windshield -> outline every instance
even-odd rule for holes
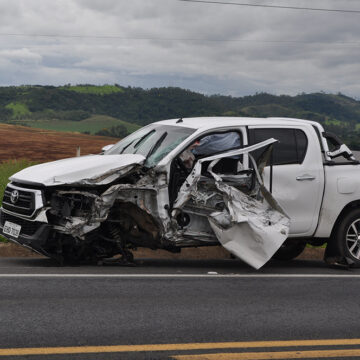
[[[158,163],[169,153],[195,131],[195,129],[167,125],[153,124],[142,128],[123,139],[116,144],[103,155],[128,154],[140,154],[146,157],[145,167],[153,167]]]

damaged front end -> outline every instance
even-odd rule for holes
[[[130,249],[139,245],[156,248],[155,243],[158,239],[161,226],[149,213],[156,214],[157,194],[154,184],[154,177],[150,175],[151,171],[142,167],[145,157],[137,155],[132,164],[123,156],[116,159],[117,166],[111,169],[109,165],[102,173],[86,178],[74,170],[66,177],[54,176],[45,179],[42,173],[42,184],[26,183],[31,174],[29,169],[15,175],[5,191],[0,224],[2,232],[8,239],[45,255],[56,259],[61,263],[65,261],[77,262],[82,261],[92,261],[120,254],[127,257],[131,257]],[[88,159],[93,168],[99,157],[95,156]],[[39,174],[48,165],[53,167],[53,163],[39,165]],[[69,160],[69,168],[79,170],[72,165],[79,159]],[[19,199],[13,203],[13,194],[19,194]],[[43,186],[47,182],[49,186]]]
[[[35,175],[26,169],[13,177],[5,192],[0,225],[3,233],[8,239],[62,262],[96,261],[119,254],[127,261],[132,260],[131,250],[141,247],[153,249],[164,249],[176,252],[185,247],[221,244],[232,253],[255,268],[260,268],[270,259],[287,238],[289,230],[289,219],[263,184],[261,174],[270,157],[274,139],[270,139],[259,144],[200,159],[178,189],[173,202],[169,201],[169,176],[164,168],[144,167],[145,157],[140,155],[109,155],[100,159],[96,156],[89,158],[92,176],[82,176],[88,171],[83,163],[78,160],[69,160],[73,172],[64,177],[58,164],[40,165],[38,172],[42,185],[34,185]],[[220,159],[248,154],[252,165],[234,175],[216,174],[212,169]],[[251,155],[252,150],[265,149],[257,165]],[[111,167],[110,156],[118,156],[123,162],[122,166]],[[21,214],[21,208],[26,207],[21,201],[28,201],[29,211]],[[17,191],[21,202],[11,203]],[[96,164],[102,168],[95,171]],[[45,179],[48,173],[53,174]]]
[[[49,221],[52,225],[57,239],[54,244],[62,243],[57,252],[68,260],[97,260],[120,254],[128,260],[133,259],[130,250],[140,246],[156,249],[159,245],[161,223],[155,220],[157,191],[151,186],[142,186],[131,184],[115,184],[99,194],[87,191],[75,190],[56,190],[51,197],[51,206],[47,213]]]

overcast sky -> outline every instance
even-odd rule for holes
[[[314,91],[337,92],[360,98],[360,13],[317,12],[181,2],[174,0],[0,0],[0,85],[43,84],[55,85],[88,83],[95,84],[119,84],[125,86],[140,86],[146,88],[168,86],[177,86],[209,94],[219,93],[237,96],[248,95],[263,91],[275,94],[295,94]],[[229,0],[233,2],[316,7],[320,8],[359,9],[358,0]],[[63,35],[58,37],[22,36],[14,34],[41,35]]]

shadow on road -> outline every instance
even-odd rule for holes
[[[60,266],[55,260],[44,258],[0,258],[0,270],[3,274],[5,271],[22,269],[24,272],[28,269],[39,270],[48,270],[60,272],[78,272],[105,273],[148,274],[152,273],[156,274],[167,273],[175,274],[188,273],[202,273],[215,272],[221,274],[234,274],[232,273],[253,274],[290,273],[292,274],[321,272],[330,273],[340,271],[328,267],[323,261],[317,260],[313,260],[271,261],[259,270],[252,269],[251,267],[239,260],[235,260],[225,259],[207,260],[166,259],[153,259],[149,258],[143,259],[137,259],[134,266],[122,266],[118,264],[104,265],[91,264],[71,265]],[[357,271],[353,269],[349,271]]]

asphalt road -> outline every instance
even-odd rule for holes
[[[340,354],[356,354],[351,358],[360,358],[360,341],[325,344],[311,343],[273,343],[279,341],[354,339],[360,338],[360,270],[340,270],[328,268],[320,261],[296,261],[285,263],[272,262],[258,272],[236,260],[199,261],[169,260],[141,260],[136,267],[104,266],[58,267],[49,259],[8,259],[2,258],[0,264],[0,359],[78,359],[195,359],[193,355],[206,354],[206,359],[231,359],[232,354],[280,352],[298,353],[303,350],[307,359],[315,351],[313,358],[322,351],[346,351],[337,355],[336,359],[346,358]],[[178,344],[152,348],[144,346],[125,348],[121,345],[139,345]],[[251,358],[246,355],[237,355],[236,359]],[[242,344],[249,341],[262,343]],[[196,343],[204,344],[201,350]],[[35,348],[32,353],[28,348]]]

